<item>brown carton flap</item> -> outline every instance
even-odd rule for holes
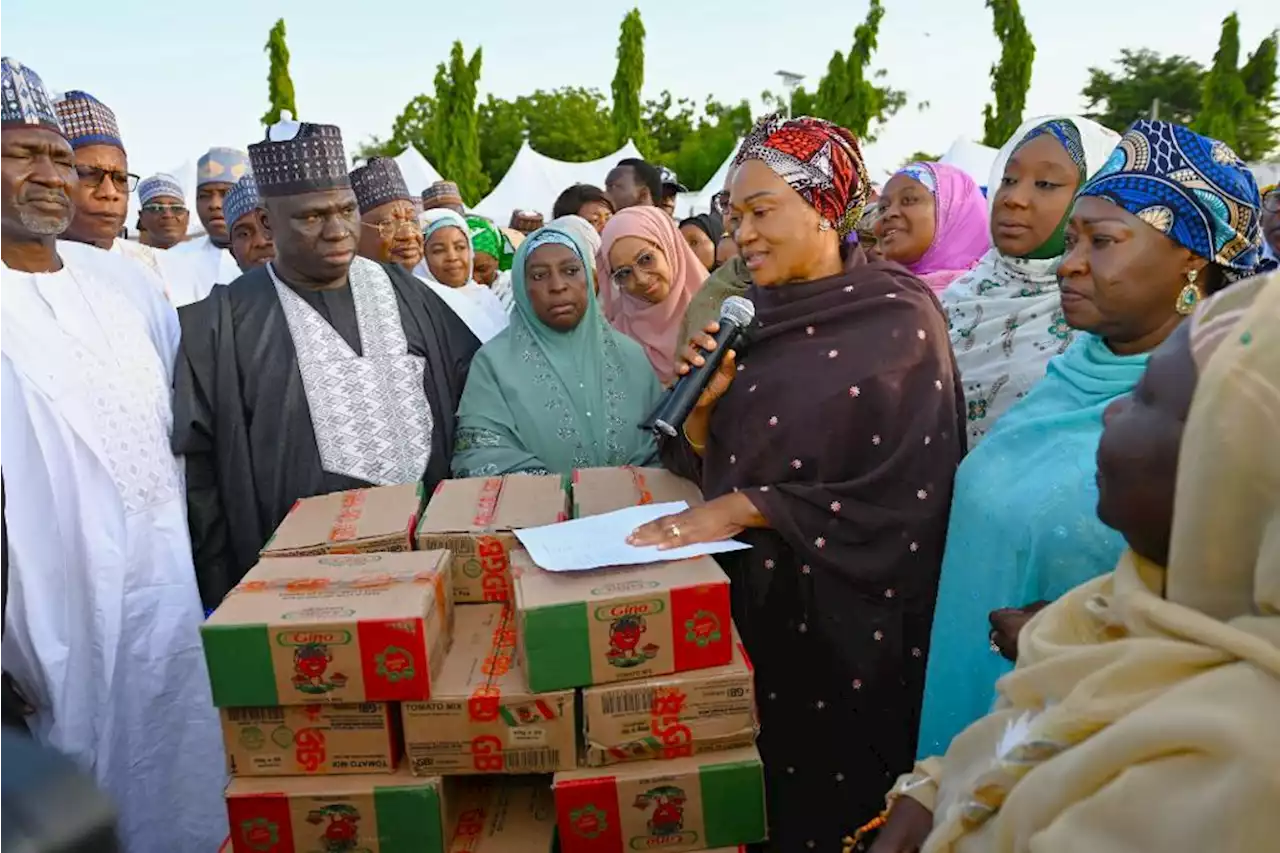
[[[665,469],[625,466],[621,467],[580,469],[574,472],[574,516],[578,518],[602,514],[637,505],[684,501],[691,507],[702,505],[704,500],[700,490],[696,484]]]
[[[309,553],[333,553],[345,548],[357,550],[363,545],[375,542],[403,546],[396,550],[409,550],[421,505],[421,486],[418,482],[398,485],[345,491],[301,499],[290,510],[262,551],[263,556]]]
[[[456,810],[457,818],[453,821],[449,853],[553,853],[556,824],[551,786],[543,780],[505,778],[500,780],[464,780],[451,793],[451,807]]]
[[[516,474],[499,477],[447,480],[440,483],[430,501],[419,528],[419,535],[445,533],[485,533],[504,532],[552,523],[566,519],[567,497],[564,482],[561,477]]]

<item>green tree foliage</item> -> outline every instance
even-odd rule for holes
[[[903,160],[899,167],[905,166],[911,163],[922,162],[935,162],[940,159],[940,155],[932,154],[922,151],[916,151]]]
[[[1237,140],[1237,153],[1246,160],[1253,161],[1265,159],[1275,151],[1280,139],[1278,128],[1276,104],[1278,34],[1274,32],[1262,41],[1240,71],[1249,100],[1249,109],[1242,119]]]
[[[753,114],[750,104],[745,99],[736,105],[723,105],[709,98],[699,123],[682,141],[672,157],[661,162],[677,171],[683,183],[692,189],[700,190],[732,153],[738,140],[749,132],[753,124]]]
[[[487,193],[491,185],[481,165],[479,129],[476,105],[477,86],[482,64],[482,51],[478,47],[468,62],[465,58],[463,47],[460,41],[453,44],[448,65],[439,64],[435,78],[435,93],[428,148],[433,163],[439,172],[457,183],[464,199],[469,204],[475,204]]]
[[[1240,120],[1248,110],[1249,97],[1238,67],[1240,45],[1238,16],[1233,12],[1223,21],[1218,48],[1214,56],[1214,62],[1204,79],[1201,95],[1201,109],[1193,128],[1198,132],[1224,142],[1233,148],[1237,147],[1237,133]]]
[[[526,132],[525,116],[518,103],[495,97],[491,93],[478,108],[481,165],[492,186],[496,186],[513,162],[525,138]]]
[[[629,139],[635,139],[639,145],[642,141],[645,132],[641,120],[641,102],[640,98],[644,77],[644,45],[645,31],[638,8],[633,8],[622,21],[617,52],[617,68],[611,85],[612,99],[612,121],[615,141],[619,147]]]
[[[519,99],[524,114],[531,146],[540,153],[555,159],[577,162],[592,160],[607,155],[618,148],[614,143],[614,127],[603,95],[596,90],[577,87],[565,87],[549,92],[540,90]]]
[[[1001,55],[998,63],[992,66],[991,73],[995,105],[984,106],[984,144],[994,147],[1002,146],[1022,123],[1027,93],[1030,87],[1035,53],[1035,46],[1021,13],[1018,0],[986,0],[985,5],[993,11],[994,31],[1001,45]]]
[[[279,121],[282,110],[288,110],[297,118],[297,111],[294,86],[289,73],[290,54],[286,42],[286,29],[284,20],[280,18],[271,29],[264,49],[269,58],[268,89],[269,107],[261,120],[268,127]]]
[[[664,164],[673,159],[683,141],[693,132],[695,124],[695,103],[688,99],[674,100],[670,92],[664,89],[659,98],[646,101],[642,108],[642,124],[646,131],[645,145],[640,149],[647,159]]]
[[[1081,93],[1088,101],[1088,117],[1120,133],[1137,119],[1150,118],[1153,104],[1158,101],[1160,119],[1190,125],[1200,110],[1201,96],[1200,92],[1205,72],[1200,64],[1182,55],[1164,56],[1147,49],[1132,50],[1124,49],[1116,63],[1118,70],[1111,71],[1094,67],[1089,69],[1090,80]]]

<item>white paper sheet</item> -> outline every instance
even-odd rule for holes
[[[657,546],[638,547],[627,544],[626,539],[636,528],[652,520],[689,509],[685,501],[629,507],[609,513],[514,532],[536,565],[548,571],[579,571],[612,566],[623,566],[684,559],[699,556],[748,549],[749,545],[732,540],[704,543],[660,551]]]

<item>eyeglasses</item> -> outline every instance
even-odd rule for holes
[[[106,177],[110,177],[116,189],[121,192],[132,193],[136,188],[140,179],[136,174],[90,166],[78,166],[76,168],[80,182],[91,188],[96,188],[100,186]]]
[[[722,190],[714,195],[711,200],[711,211],[716,214],[722,217],[726,216],[730,208],[730,193],[726,190]]]
[[[393,219],[375,223],[361,223],[366,227],[376,229],[381,237],[388,240],[404,235],[410,235],[418,233],[419,226],[417,222],[410,220],[397,220]]]
[[[656,258],[652,252],[646,251],[636,258],[633,266],[623,266],[614,271],[611,277],[612,282],[621,289],[626,290],[631,286],[635,278],[635,270],[637,269],[647,274],[651,273],[657,265]]]
[[[187,212],[187,208],[181,204],[152,203],[148,203],[141,206],[142,212],[159,215],[171,214],[175,216],[179,216]]]
[[[1269,192],[1262,197],[1262,208],[1268,212],[1275,213],[1280,213],[1280,188]]]

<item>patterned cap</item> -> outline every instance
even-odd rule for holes
[[[424,209],[430,209],[438,207],[454,205],[460,206],[464,204],[458,185],[451,181],[442,180],[434,183],[422,192],[422,200]]]
[[[249,155],[260,195],[265,198],[293,195],[335,189],[345,189],[351,186],[340,129],[336,126],[284,121],[268,130],[268,139],[249,146]]]
[[[1125,133],[1103,168],[1080,189],[1078,197],[1095,196],[1111,201],[1198,256],[1220,266],[1230,282],[1254,274],[1261,251],[1260,198],[1255,179],[1248,168],[1225,143],[1196,133],[1183,126],[1160,121],[1142,120],[1134,123]]]
[[[53,107],[61,120],[67,137],[75,149],[92,145],[108,145],[124,149],[114,111],[85,91],[68,91]]]
[[[260,198],[254,175],[250,172],[239,179],[233,187],[227,192],[223,201],[223,211],[228,230],[233,229],[236,224],[242,217],[260,206]]]
[[[350,174],[351,187],[355,193],[361,214],[393,201],[413,201],[413,196],[409,191],[399,168],[393,159],[378,157],[370,159],[366,164],[353,170]]]
[[[510,227],[516,230],[527,234],[543,227],[544,223],[544,218],[541,212],[516,209],[512,212],[510,223]]]
[[[681,184],[675,171],[659,165],[658,169],[662,185],[664,189],[674,189],[675,192],[682,193],[690,192],[687,187]]]
[[[137,190],[140,204],[145,204],[157,197],[171,197],[185,203],[185,198],[183,190],[177,179],[168,174],[160,173],[142,180],[138,185]]]
[[[8,57],[2,57],[0,61],[0,124],[6,129],[37,127],[53,131],[65,137],[66,133],[40,77],[35,71]]]
[[[197,187],[210,183],[227,183],[234,184],[249,171],[248,156],[240,150],[224,147],[213,147],[197,161]]]

